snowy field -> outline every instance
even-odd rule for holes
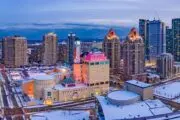
[[[172,83],[168,83],[164,85],[156,87],[154,91],[154,94],[160,96],[170,99],[172,99],[180,97],[180,82],[174,82]]]
[[[172,112],[170,108],[169,108],[159,100],[152,100],[140,101],[136,103],[129,105],[119,106],[110,104],[103,96],[98,96],[97,98],[102,108],[104,114],[105,120],[120,119],[126,119],[137,118],[141,117],[152,116],[162,114],[170,113]]]
[[[90,113],[87,111],[53,111],[49,112],[45,112],[32,115],[31,116],[31,120],[89,120]]]

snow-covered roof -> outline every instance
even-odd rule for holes
[[[177,98],[180,94],[180,88],[179,90],[180,86],[180,82],[176,81],[178,82],[172,82],[164,84],[160,86],[157,86],[154,91],[154,94],[160,96],[167,98],[173,99],[171,98]]]
[[[164,104],[159,100],[150,100],[142,101],[129,105],[127,105],[119,106],[108,103],[107,99],[103,96],[97,96],[98,101],[102,108],[102,110],[104,114],[105,120],[122,119],[131,119],[141,117],[151,116],[161,114],[171,113],[172,111]]]
[[[142,88],[146,88],[151,86],[151,84],[146,83],[136,80],[130,80],[125,82],[128,83]]]
[[[45,73],[39,73],[38,75],[32,76],[31,77],[32,79],[39,80],[54,80],[54,76],[53,75],[49,75]]]
[[[148,78],[160,78],[160,76],[156,74],[148,73]]]
[[[65,90],[74,89],[88,87],[84,84],[76,84],[76,86],[69,87],[65,87],[61,84],[57,84],[59,85],[56,85],[55,84],[54,89],[59,90]]]
[[[89,115],[91,114],[87,111],[62,111],[58,110],[60,111],[53,111],[40,113],[32,115],[31,116],[31,120],[89,120]]]
[[[107,95],[109,99],[110,98],[116,100],[127,100],[135,98],[139,96],[138,94],[128,91],[115,91],[113,92],[112,92]]]

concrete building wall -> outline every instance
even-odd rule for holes
[[[3,39],[3,59],[4,63],[6,66],[7,67],[19,67],[25,65],[29,64],[27,62],[28,57],[27,59],[27,42],[26,38],[17,36],[12,36],[14,37],[7,37]]]
[[[133,85],[126,83],[125,82],[125,86],[124,89],[128,91],[130,91],[136,93],[140,95],[142,100],[151,99],[153,98],[153,88],[151,87],[143,88]]]
[[[110,62],[110,67],[111,73],[115,74],[119,72],[120,66],[120,52],[121,54],[120,50],[121,50],[120,46],[120,42],[119,37],[118,37],[113,29],[110,29],[108,33],[105,37],[103,44],[103,51],[109,60]]]
[[[138,34],[135,28],[132,28],[126,40],[123,44],[123,53],[124,67],[123,65],[124,69],[124,80],[128,80],[132,78],[131,77],[132,75],[144,73],[145,60],[144,53],[144,48],[145,50],[143,40]]]
[[[173,76],[173,68],[174,60],[173,56],[169,53],[165,53],[161,54],[159,57],[158,55],[157,62],[157,71],[161,78],[165,79],[170,78]]]
[[[143,89],[143,94],[142,99],[145,100],[149,99],[153,99],[153,88],[152,87],[148,87],[148,88]]]
[[[104,82],[109,81],[109,64],[105,62],[101,63],[103,62],[99,62],[97,63],[92,63],[95,65],[89,65],[88,70],[89,74],[87,74],[89,79],[88,78],[88,83],[90,84]],[[99,65],[96,65],[97,64]]]
[[[44,42],[43,43],[43,64],[46,65],[52,65],[56,64],[57,60],[58,50],[58,42],[57,35],[53,33],[50,33],[46,34],[43,38]]]
[[[44,89],[46,88],[55,86],[55,80],[34,80],[35,82],[34,88],[35,88],[34,92],[35,98],[40,99],[40,98],[43,99],[44,97],[43,92],[44,94]]]
[[[68,89],[57,90],[51,89],[47,88],[49,89],[44,90],[44,99],[46,99],[51,98],[48,96],[48,92],[51,92],[51,97],[54,102],[54,99],[58,100],[60,102],[75,101],[73,100],[85,99],[89,97],[91,97],[97,95],[101,95],[107,93],[109,90],[109,86],[108,84],[104,84],[102,85],[95,86],[89,87],[91,86],[87,87],[89,86],[79,87],[80,88],[76,87]]]

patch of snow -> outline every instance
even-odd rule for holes
[[[31,116],[31,120],[89,120],[90,113],[87,111],[53,111],[49,112],[45,112],[32,115]]]
[[[130,119],[142,117],[153,116],[155,114],[162,114],[171,113],[172,111],[159,100],[150,100],[142,101],[129,105],[119,106],[110,104],[105,97],[101,96],[97,96],[97,98],[102,108],[104,114],[105,120],[120,119]],[[157,106],[154,105],[157,104]],[[160,110],[160,112],[157,111]]]
[[[161,86],[156,87],[154,91],[154,94],[160,96],[167,98],[172,99],[176,97],[180,96],[180,88],[179,90],[180,86],[180,82],[173,82],[171,83],[165,84]]]

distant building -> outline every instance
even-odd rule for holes
[[[174,54],[173,51],[173,42],[172,29],[168,27],[166,27],[166,51],[167,53],[171,53],[173,55]]]
[[[102,50],[102,46],[103,42],[98,42],[94,41],[92,45],[92,48],[96,48],[97,49]]]
[[[52,33],[47,33],[49,34],[44,35],[43,40],[43,64],[46,65],[52,65],[56,64],[57,60],[58,50],[58,39],[56,34]]]
[[[150,21],[149,24],[149,50],[150,61],[155,64],[156,64],[156,60],[157,56],[158,56],[163,53],[166,52],[166,45],[165,36],[166,38],[165,33],[165,26],[164,22],[163,22],[159,20],[152,20],[154,21]]]
[[[173,54],[168,53],[164,53],[160,55],[157,59],[157,71],[161,78],[165,79],[170,78],[173,76],[173,69],[174,59],[172,55]]]
[[[81,51],[86,52],[90,52],[93,46],[93,42],[81,42]]]
[[[143,19],[139,19],[139,33],[143,40],[144,40],[145,50],[145,57],[148,61],[149,59],[149,20]]]
[[[180,74],[180,62],[174,62],[173,71],[174,76],[179,76]]]
[[[175,18],[177,19],[173,19],[172,22],[172,28],[173,40],[174,54],[173,53],[175,61],[180,61],[180,46],[179,48],[180,44],[180,18]]]
[[[73,58],[74,59],[74,63],[79,64],[80,62],[81,48],[81,43],[79,39],[76,39],[74,43],[74,51],[73,49],[74,53]]]
[[[82,64],[80,63],[81,61],[80,57],[81,53],[81,44],[80,40],[77,39],[74,44],[74,57],[73,72],[73,76],[76,81],[81,81],[82,80],[81,69]]]
[[[103,50],[105,54],[110,61],[110,69],[111,73],[114,73],[115,74],[119,72],[120,66],[120,42],[119,37],[118,37],[113,29],[110,29],[108,33],[105,37],[103,44]]]
[[[143,39],[139,35],[136,30],[135,28],[132,28],[126,40],[123,44],[123,52],[124,68],[124,74],[125,80],[131,79],[132,74],[133,75],[140,74],[144,72],[145,59],[144,58],[144,46]]]
[[[62,43],[58,44],[59,49],[57,50],[59,50],[58,55],[58,61],[63,63],[66,62],[67,62],[67,43],[65,42],[60,42]]]
[[[12,37],[7,37],[3,38],[3,59],[4,63],[6,66],[7,67],[18,67],[29,64],[27,62],[28,57],[27,59],[27,41],[25,37],[15,36]]]
[[[104,54],[105,53],[99,52],[91,52],[84,56],[84,60],[82,64],[79,68],[75,68],[73,74],[76,74],[75,77],[81,77],[78,81],[71,77],[71,69],[66,67],[61,67],[59,68],[57,67],[52,70],[47,71],[42,73],[41,71],[35,71],[35,75],[33,75],[33,71],[27,73],[31,76],[29,76],[29,81],[28,79],[25,83],[24,81],[22,87],[24,93],[38,99],[41,99],[45,101],[49,100],[52,102],[60,101],[61,102],[71,101],[76,100],[88,98],[97,95],[106,94],[109,90],[109,61]],[[80,71],[80,76],[78,76],[79,74]]]
[[[68,34],[67,47],[67,61],[71,66],[74,62],[74,52],[75,46],[75,42],[77,39],[76,35],[77,34],[72,33]]]
[[[0,60],[1,62],[3,58],[2,54],[3,55],[2,51],[3,52],[2,48],[3,50],[3,45],[1,44],[3,44],[1,40],[0,43]]]
[[[153,86],[150,84],[146,83],[136,80],[128,80],[130,81],[126,81],[124,85],[124,89],[128,91],[130,91],[140,95],[142,100],[154,99],[153,98]]]
[[[82,82],[88,85],[89,86],[99,87],[102,86],[102,88],[107,89],[109,89],[109,61],[104,54],[105,53],[98,52],[92,53],[94,52],[90,52],[90,53],[86,55],[84,59],[84,63],[82,65]]]
[[[43,62],[42,61],[42,44],[30,44],[29,43],[28,48],[30,51],[30,53],[28,53],[28,59],[30,64],[39,63]]]

